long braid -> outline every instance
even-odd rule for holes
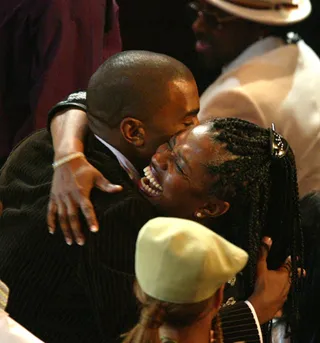
[[[301,290],[301,286],[297,271],[298,264],[303,267],[304,262],[303,258],[304,252],[303,235],[300,223],[299,201],[296,170],[294,156],[290,148],[286,156],[280,159],[276,159],[271,155],[270,140],[270,130],[261,128],[251,123],[235,118],[213,119],[211,130],[213,134],[212,139],[226,145],[226,149],[234,158],[229,158],[218,165],[209,162],[207,167],[210,172],[219,178],[210,191],[216,196],[229,202],[231,206],[229,217],[237,232],[233,239],[250,253],[248,265],[244,273],[246,297],[252,294],[256,275],[256,267],[262,236],[270,236],[274,243],[268,258],[268,264],[270,268],[278,268],[289,254],[292,258],[292,282],[291,293],[288,301],[291,315],[287,318],[291,328],[296,327],[299,316],[299,304],[297,295]]]

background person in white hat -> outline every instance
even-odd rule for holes
[[[136,246],[135,261],[135,270],[137,281],[135,289],[136,297],[142,305],[139,324],[127,334],[124,343],[185,342],[209,343],[212,319],[217,315],[223,299],[224,284],[244,268],[248,259],[248,254],[212,231],[198,223],[184,219],[159,217],[151,220],[145,224],[139,233]],[[221,342],[218,327],[213,335],[217,342]]]
[[[200,104],[199,121],[214,117],[236,117],[250,121],[264,127],[268,127],[274,122],[278,132],[286,138],[294,151],[296,159],[300,192],[301,197],[312,191],[320,191],[320,61],[316,54],[296,35],[289,32],[293,29],[292,25],[304,20],[311,12],[310,0],[201,0],[191,4],[198,15],[193,25],[193,29],[197,38],[196,49],[208,67],[215,69],[222,68],[222,74],[202,95]]]

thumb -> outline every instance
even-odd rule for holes
[[[102,174],[101,174],[96,177],[95,184],[96,187],[101,190],[108,193],[114,193],[122,191],[123,187],[119,185],[115,185],[111,183],[110,182],[110,181],[105,178],[104,178]]]
[[[257,274],[259,274],[267,270],[267,258],[272,245],[272,239],[269,237],[263,237],[261,244],[260,253],[260,254],[257,265]]]

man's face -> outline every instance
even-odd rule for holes
[[[225,12],[203,0],[193,2],[197,17],[192,26],[194,32],[196,37],[196,50],[208,68],[215,70],[221,69],[225,65],[229,63],[234,59],[259,37],[259,32],[257,24],[242,19]]]
[[[179,80],[168,82],[168,94],[166,102],[160,110],[149,120],[145,124],[145,132],[144,153],[145,157],[149,159],[154,153],[160,145],[166,142],[174,135],[198,124],[197,114],[199,110],[199,97],[196,83],[194,79],[190,80]]]

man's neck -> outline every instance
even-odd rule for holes
[[[125,158],[129,160],[137,171],[141,174],[143,169],[148,165],[142,162],[138,157],[137,151],[124,140],[120,131],[115,129],[109,129],[104,126],[102,130],[100,126],[96,126],[95,123],[90,123],[90,128],[92,132],[102,140],[120,152]]]

